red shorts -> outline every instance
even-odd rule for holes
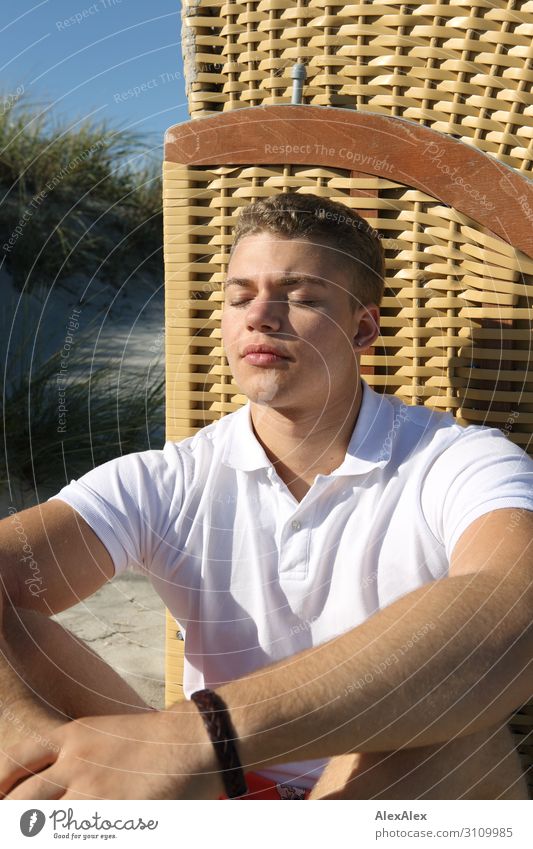
[[[242,800],[252,799],[259,800],[308,799],[311,791],[285,784],[279,784],[254,772],[249,772],[245,775],[248,788],[248,793],[244,796],[238,798]],[[227,800],[227,795],[221,795],[218,799]]]

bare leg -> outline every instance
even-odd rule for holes
[[[34,611],[11,609],[5,612],[4,624],[5,640],[0,642],[0,751],[24,738],[40,736],[46,746],[46,734],[58,725],[82,716],[127,713],[150,709],[141,697],[119,675],[82,641],[51,619]]]
[[[520,762],[509,729],[505,726],[492,728],[437,745],[381,753],[357,753],[332,759],[312,792],[311,799],[512,799],[528,800],[528,792]]]

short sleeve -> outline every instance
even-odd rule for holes
[[[455,545],[468,526],[483,515],[494,510],[505,508],[523,508],[533,511],[533,461],[524,451],[514,444],[497,429],[478,426],[465,427],[453,443],[443,450],[432,463],[422,485],[421,494],[421,506],[424,517],[432,533],[444,547],[449,563]]]
[[[169,528],[170,518],[180,512],[184,491],[183,468],[179,448],[175,443],[167,442],[162,450],[152,450],[125,455],[102,464],[64,487],[48,500],[59,499],[73,507],[91,527],[109,552],[115,567],[115,576],[127,570],[146,573]]]

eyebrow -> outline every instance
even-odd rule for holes
[[[310,275],[294,274],[296,275],[285,275],[280,279],[279,284],[281,286],[292,286],[301,285],[301,283],[318,285],[323,288],[327,288],[328,284],[320,278]],[[224,290],[231,286],[235,286],[246,287],[254,283],[253,279],[247,278],[232,277],[226,281],[223,285]]]

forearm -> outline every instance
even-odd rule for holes
[[[64,717],[51,706],[41,701],[28,685],[16,655],[8,640],[3,634],[0,638],[0,756],[7,747],[18,743],[22,740],[39,740],[45,743],[51,730],[64,722]],[[8,610],[5,614],[5,620],[9,632],[10,620],[14,614],[14,610]]]
[[[408,594],[357,627],[339,637],[217,689],[229,707],[239,740],[242,763],[249,769],[285,762],[335,756],[351,751],[385,751],[431,744],[468,734],[497,723],[530,697],[533,687],[533,644],[530,612],[532,608],[531,588],[524,579],[501,578],[495,571],[441,580]]]
[[[7,640],[2,636],[0,639],[0,698],[3,707],[13,705],[25,701],[30,701],[32,698],[31,692],[24,682],[21,672],[17,668],[17,663],[13,652]]]
[[[12,608],[5,612],[5,632],[1,642],[2,656],[0,660],[0,693],[6,700],[45,705],[62,713],[65,721],[69,718],[90,715],[116,714],[147,710],[148,706],[129,684],[86,643],[55,620],[34,611]]]
[[[16,671],[16,664],[13,652],[9,644],[10,628],[10,618],[14,615],[14,610],[5,596],[5,590],[0,583],[0,696],[3,705],[12,704],[27,697],[28,689],[23,680],[20,673]]]

